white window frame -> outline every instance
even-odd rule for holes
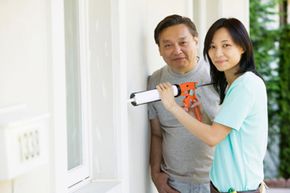
[[[79,1],[79,7],[80,15],[79,13],[80,37],[80,58],[81,90],[81,98],[83,99],[81,102],[83,110],[82,117],[82,124],[85,129],[83,135],[83,165],[70,171],[67,170],[67,135],[66,112],[66,99],[65,56],[64,5],[63,0],[51,0],[51,45],[52,67],[51,71],[53,76],[51,81],[52,95],[52,103],[51,107],[52,117],[52,131],[51,166],[52,170],[51,179],[51,186],[54,193],[60,193],[71,192],[83,185],[83,183],[89,180],[90,172],[90,152],[89,148],[90,144],[89,136],[90,118],[90,105],[89,76],[88,61],[87,36],[86,32],[87,26],[85,22],[86,20],[86,1]]]
[[[79,193],[87,193],[102,192],[106,193],[129,192],[129,162],[128,141],[127,108],[127,95],[126,88],[123,88],[126,83],[126,51],[120,47],[125,44],[126,30],[126,20],[125,16],[123,0],[119,1],[115,1],[111,0],[112,10],[112,17],[114,25],[112,26],[113,50],[112,56],[114,69],[113,74],[113,83],[116,87],[115,93],[118,98],[113,98],[114,107],[116,108],[114,112],[114,129],[118,128],[117,133],[118,136],[115,142],[116,147],[115,152],[118,156],[114,167],[117,169],[117,176],[110,179],[99,177],[94,177],[93,174],[92,159],[93,159],[91,146],[92,142],[90,138],[87,138],[85,146],[87,146],[88,160],[90,177],[83,180],[73,186],[69,187],[69,184],[77,179],[73,174],[68,174],[67,169],[67,137],[66,114],[66,90],[65,67],[65,53],[64,8],[64,4],[63,0],[51,0],[51,32],[52,78],[51,82],[52,96],[51,112],[52,116],[52,132],[51,136],[52,142],[51,147],[51,185],[53,193],[66,193],[70,192]],[[88,0],[80,1],[80,37],[81,62],[84,67],[81,72],[83,77],[86,77],[82,86],[85,92],[84,96],[87,100],[84,106],[88,107],[84,111],[88,121],[85,123],[88,128],[91,126],[90,102],[90,90],[89,63],[90,53],[88,47],[88,28],[86,11]],[[85,135],[91,136],[90,128]]]
[[[90,166],[89,160],[90,156],[89,151],[89,137],[91,117],[90,110],[91,103],[90,102],[90,78],[89,63],[88,58],[89,60],[88,50],[89,50],[88,46],[87,21],[87,0],[77,0],[78,5],[77,10],[78,8],[79,26],[79,51],[80,61],[79,65],[80,73],[80,89],[81,106],[82,140],[82,164],[79,166],[68,171],[67,183],[70,190],[74,190],[78,186],[77,184],[89,178],[90,174]]]

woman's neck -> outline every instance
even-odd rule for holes
[[[237,74],[238,69],[237,68],[233,68],[233,69],[226,71],[225,72],[226,81],[227,81],[229,87],[234,81],[236,81],[234,80],[240,76],[240,74]]]

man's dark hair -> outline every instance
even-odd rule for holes
[[[166,17],[161,21],[159,23],[156,27],[154,31],[154,36],[155,42],[159,47],[159,38],[160,34],[164,29],[174,25],[183,24],[187,26],[189,30],[193,37],[197,37],[198,35],[198,33],[195,25],[191,20],[190,18],[182,16],[175,14],[174,15],[170,15]]]

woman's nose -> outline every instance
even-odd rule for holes
[[[215,51],[215,56],[218,57],[223,55],[223,52],[221,48],[216,48]]]

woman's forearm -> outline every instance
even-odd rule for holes
[[[187,129],[194,135],[200,139],[205,143],[210,146],[214,146],[224,139],[226,135],[230,132],[230,129],[222,125],[218,124],[208,125],[199,121],[188,113],[181,107],[177,105],[173,105],[169,110],[183,126]]]

